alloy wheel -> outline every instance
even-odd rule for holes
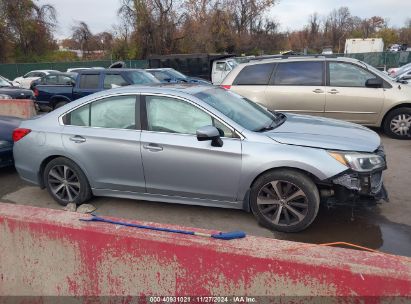
[[[63,201],[72,202],[79,196],[80,192],[80,182],[78,177],[76,173],[69,167],[65,165],[56,165],[49,171],[48,176],[48,183],[53,194],[58,198]]]
[[[390,125],[391,131],[397,135],[402,136],[407,136],[411,127],[411,114],[407,114],[403,113],[405,114],[400,114],[392,118]]]
[[[260,190],[257,196],[257,205],[261,214],[275,225],[286,226],[298,224],[306,217],[309,209],[308,200],[306,194],[297,186],[290,182],[279,180],[277,181],[272,181],[264,185]]]

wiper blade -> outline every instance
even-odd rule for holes
[[[265,126],[259,129],[255,130],[255,132],[262,132],[272,130],[275,128],[270,124],[269,126]]]

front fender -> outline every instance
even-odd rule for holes
[[[342,172],[348,169],[343,165],[330,156],[326,150],[322,149],[275,143],[252,143],[245,141],[243,143],[243,159],[241,185],[238,198],[243,199],[247,191],[251,186],[253,182],[260,174],[272,169],[281,168],[293,168],[310,173],[319,180],[324,180]]]

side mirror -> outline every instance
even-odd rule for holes
[[[367,80],[366,81],[365,85],[366,87],[375,88],[381,88],[383,85],[383,80],[379,78],[372,78]]]
[[[223,142],[220,136],[221,136],[219,131],[216,127],[209,125],[210,126],[205,126],[198,129],[196,132],[197,137],[198,141],[207,141],[211,140],[211,145],[214,147],[221,147],[223,146]]]

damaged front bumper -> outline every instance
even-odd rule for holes
[[[383,179],[383,169],[377,171],[364,173],[356,172],[352,170],[348,170],[327,180],[320,188],[321,197],[330,205],[343,205],[356,206],[361,205],[370,206],[382,201],[389,202],[388,194],[384,186]]]

